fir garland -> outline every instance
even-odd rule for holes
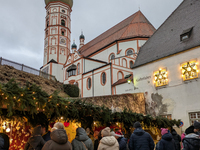
[[[118,112],[112,113],[110,109],[104,106],[100,107],[90,103],[86,103],[86,102],[79,99],[76,100],[68,98],[66,99],[58,96],[59,91],[55,91],[53,94],[49,95],[39,87],[37,85],[27,82],[25,86],[21,87],[19,85],[14,79],[12,79],[5,84],[0,84],[0,106],[1,104],[0,112],[2,117],[10,118],[14,116],[24,117],[28,118],[29,122],[33,125],[38,122],[45,122],[47,123],[52,122],[63,117],[63,119],[67,121],[72,120],[79,122],[81,122],[83,126],[87,126],[95,121],[99,121],[103,125],[109,125],[115,122],[122,122],[127,130],[134,125],[132,124],[137,121],[143,122],[145,126],[154,126],[159,128],[162,127],[171,127],[176,124],[179,128],[180,120],[168,120],[167,118],[159,117],[154,118],[149,115],[144,116],[143,114],[138,114],[126,109],[126,108],[120,113]]]

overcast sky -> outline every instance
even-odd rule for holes
[[[38,69],[43,65],[44,39],[45,17],[46,12],[44,0],[1,0],[0,5],[0,57],[1,57]],[[90,41],[113,26],[125,19],[136,12],[140,9],[141,11],[152,24],[156,29],[164,22],[167,18],[180,4],[184,0],[74,0],[74,4],[72,8],[71,20],[72,20],[71,25],[72,29],[71,40],[72,43],[74,39],[78,47],[79,45],[79,37],[82,30],[85,37],[85,43]]]

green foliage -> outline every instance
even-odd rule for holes
[[[8,83],[4,84],[0,84],[0,105],[2,106],[0,109],[1,117],[8,118],[12,118],[13,116],[22,117],[26,117],[33,126],[40,122],[48,124],[49,122],[53,122],[63,117],[65,121],[74,120],[82,123],[82,126],[87,127],[92,124],[93,121],[99,121],[103,125],[108,125],[115,122],[122,122],[127,130],[137,121],[143,122],[145,126],[167,127],[171,127],[175,125],[179,126],[181,120],[169,120],[166,118],[158,117],[154,118],[149,115],[144,116],[143,114],[138,114],[126,109],[122,112],[118,112],[112,113],[110,109],[104,106],[95,106],[94,104],[88,103],[79,99],[76,100],[68,98],[69,99],[65,99],[59,96],[57,91],[50,95],[49,95],[39,87],[34,84],[28,83],[23,87],[19,87],[18,82],[17,84],[13,78]]]
[[[77,85],[65,84],[63,85],[64,89],[64,92],[70,96],[71,97],[79,97],[79,89]]]

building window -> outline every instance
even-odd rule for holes
[[[123,66],[123,67],[127,67],[127,60],[125,59],[122,60]]]
[[[163,86],[168,84],[168,80],[167,71],[166,69],[159,69],[159,70],[154,72],[154,82],[156,87],[158,87]]]
[[[104,71],[101,75],[101,84],[104,85],[105,85],[106,81],[106,73]]]
[[[77,67],[77,75],[81,74],[80,73],[80,64],[78,64]]]
[[[76,70],[71,70],[69,71],[68,72],[68,77],[76,75]]]
[[[115,55],[113,54],[111,54],[110,59],[113,60],[115,59]]]
[[[183,41],[184,41],[190,38],[193,28],[194,27],[190,28],[186,30],[184,30],[180,36],[180,40]]]
[[[46,32],[46,38],[48,35],[48,29]]]
[[[91,86],[91,80],[90,76],[87,80],[87,89],[90,90]]]
[[[172,120],[172,115],[170,114],[166,114],[168,115],[161,115],[161,117],[168,118],[166,119]]]
[[[63,13],[65,13],[65,10],[62,10]]]
[[[194,60],[192,61],[183,63],[182,65],[181,63],[182,76],[184,81],[193,79],[198,78],[198,74],[199,70],[198,69],[196,60]]]
[[[63,31],[61,31],[62,36],[64,36],[65,32]]]
[[[130,50],[127,50],[126,55],[132,55],[133,54],[133,50],[132,49],[128,49]]]
[[[117,75],[118,76],[118,80],[122,79],[123,77],[124,79],[124,76],[122,72],[120,70]]]
[[[115,61],[115,55],[114,54],[110,54],[109,58],[109,62],[110,62],[114,63]]]
[[[61,20],[61,25],[64,26],[65,26],[65,20]]]
[[[134,62],[132,61],[130,61],[130,66],[131,70],[134,64]]]
[[[190,123],[191,125],[196,121],[200,122],[200,112],[191,112],[193,113],[189,113]]]

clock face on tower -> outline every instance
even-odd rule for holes
[[[60,37],[60,44],[66,45],[66,38]]]

